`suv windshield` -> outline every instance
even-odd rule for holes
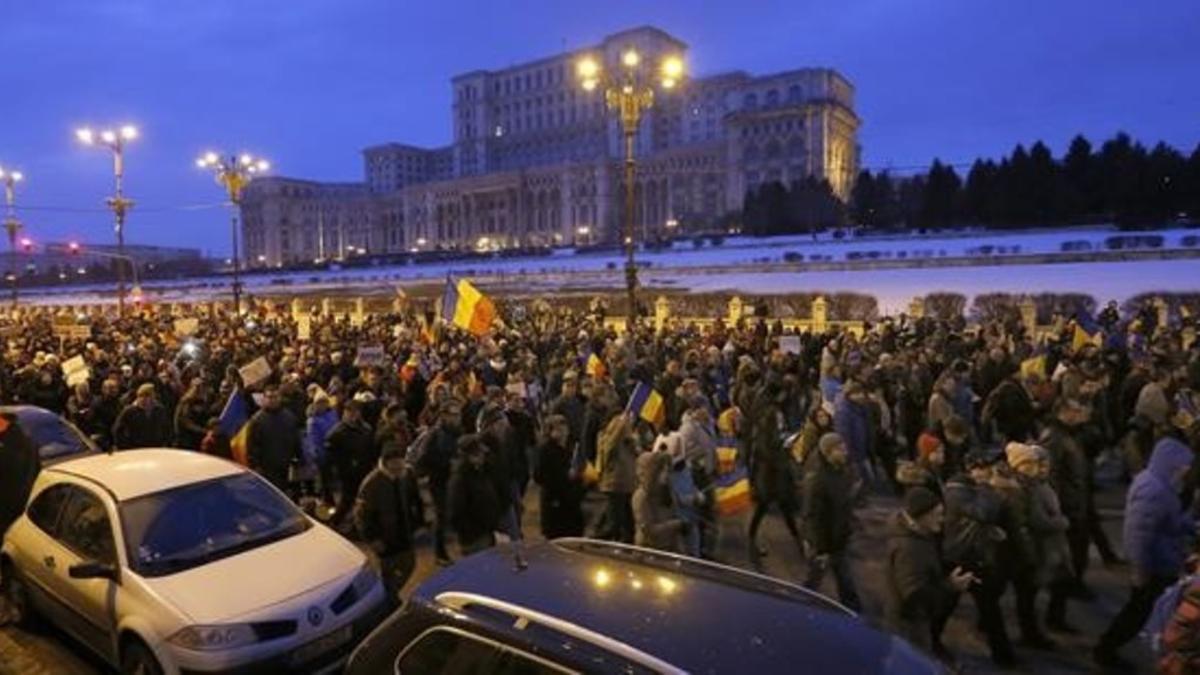
[[[254,474],[243,473],[148,495],[122,502],[120,509],[131,569],[145,576],[163,576],[195,567],[301,533],[311,526],[304,514]]]

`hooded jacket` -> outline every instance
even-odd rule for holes
[[[1144,575],[1162,577],[1175,577],[1181,572],[1186,555],[1183,539],[1194,530],[1193,520],[1184,510],[1171,478],[1192,464],[1194,454],[1184,443],[1175,438],[1165,437],[1156,444],[1147,467],[1136,476],[1127,494],[1123,535],[1127,556],[1136,570]]]
[[[632,496],[632,507],[636,526],[635,533],[635,543],[640,546],[670,551],[678,550],[678,540],[681,524],[676,518],[670,495],[665,480],[665,475],[669,468],[670,456],[662,452],[649,452],[638,456],[636,462],[636,473],[637,487]]]

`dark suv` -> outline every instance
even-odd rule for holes
[[[934,673],[942,668],[903,641],[865,625],[855,614],[826,597],[780,580],[705,561],[637,547],[585,539],[561,539],[527,548],[524,566],[515,564],[511,548],[501,547],[466,558],[420,585],[402,608],[382,624],[354,651],[346,672],[350,675],[389,673],[487,673],[532,675],[538,673]]]

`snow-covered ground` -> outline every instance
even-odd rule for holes
[[[790,236],[768,238],[728,237],[721,246],[695,247],[690,240],[678,241],[668,250],[638,252],[639,264],[650,268],[643,272],[644,284],[698,291],[734,290],[746,293],[779,293],[797,290],[857,291],[877,295],[883,308],[904,306],[913,296],[937,290],[952,290],[969,296],[988,291],[1033,292],[1052,290],[1088,292],[1099,299],[1128,297],[1149,290],[1200,290],[1200,260],[1147,260],[1128,262],[987,265],[989,260],[1014,256],[1058,254],[1066,249],[1104,251],[1106,239],[1116,236],[1162,236],[1162,250],[1199,249],[1200,230],[1176,229],[1142,233],[1123,233],[1111,228],[1095,227],[1032,232],[889,236],[846,240]],[[435,282],[449,275],[494,278],[551,292],[556,286],[619,288],[624,257],[617,251],[578,254],[568,249],[543,257],[379,266],[335,270],[258,272],[244,279],[248,293],[287,295],[353,288],[373,291],[407,284]],[[912,260],[945,261],[965,258],[978,262],[978,266],[930,267],[877,270],[762,272],[763,264],[794,262],[890,261],[891,265]],[[141,285],[149,298],[170,301],[201,301],[228,294],[229,276],[213,276],[174,281],[150,281]],[[49,304],[112,301],[111,283],[23,291],[24,297]]]
[[[825,271],[798,273],[756,273],[751,271],[722,275],[691,275],[674,277],[678,285],[694,292],[734,291],[744,293],[770,294],[793,290],[833,292],[858,292],[876,296],[882,313],[889,314],[905,311],[911,298],[939,291],[962,293],[970,301],[975,295],[992,292],[1023,293],[1084,293],[1092,296],[1102,303],[1110,299],[1122,300],[1148,291],[1185,292],[1200,291],[1200,259],[1182,260],[1078,263],[968,267],[916,268],[853,271]],[[651,283],[661,280],[656,273],[647,280]]]

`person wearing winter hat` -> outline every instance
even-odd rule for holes
[[[818,451],[809,458],[804,474],[803,499],[804,546],[809,562],[809,568],[804,585],[811,589],[819,589],[827,571],[833,570],[840,602],[853,610],[861,606],[849,569],[847,550],[852,530],[856,479],[844,442],[838,433],[830,432],[823,435],[818,442]]]
[[[1129,665],[1118,655],[1118,650],[1137,635],[1154,608],[1155,601],[1183,572],[1187,551],[1187,543],[1195,529],[1195,522],[1178,497],[1194,460],[1194,454],[1187,444],[1172,436],[1165,436],[1156,443],[1147,467],[1136,476],[1126,495],[1123,541],[1132,570],[1133,584],[1129,598],[1100,639],[1093,652],[1094,659],[1103,666],[1118,666]]]
[[[942,549],[946,567],[960,567],[970,571],[981,580],[968,589],[979,613],[979,627],[985,636],[993,663],[1002,667],[1011,667],[1015,662],[1015,655],[1008,635],[999,601],[1007,586],[1007,576],[999,557],[1007,536],[1001,526],[1004,522],[1004,499],[991,483],[999,453],[991,449],[977,448],[967,453],[964,459],[965,470],[948,479],[943,493],[946,511]],[[939,633],[953,613],[957,602],[951,602],[934,620],[935,634]]]
[[[913,461],[901,461],[897,463],[895,478],[897,485],[906,493],[916,487],[927,489],[940,497],[943,492],[943,478],[942,473],[945,463],[944,444],[934,433],[926,432],[919,437],[917,444],[917,459]]]
[[[944,519],[944,507],[939,497],[927,488],[915,487],[906,493],[903,507],[893,516],[888,544],[885,613],[889,628],[915,645],[933,653],[940,658],[948,658],[948,653],[934,628],[934,620],[957,594],[979,581],[972,573],[957,567],[947,576],[939,549],[939,539]]]

